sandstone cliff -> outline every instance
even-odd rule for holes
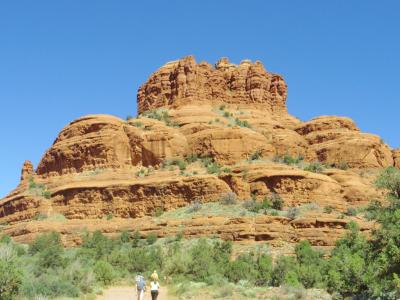
[[[129,225],[129,230],[145,230],[149,226],[160,236],[175,234],[174,225],[168,221],[163,225],[146,222],[140,225],[158,210],[169,211],[198,202],[204,203],[218,201],[223,193],[235,193],[240,200],[253,199],[259,201],[274,193],[283,197],[285,209],[313,204],[322,208],[327,207],[341,214],[350,208],[366,206],[370,200],[382,199],[382,194],[371,184],[379,168],[400,164],[400,150],[392,150],[377,136],[361,132],[351,119],[334,116],[319,117],[307,122],[302,122],[288,113],[286,105],[287,85],[281,76],[268,72],[260,62],[242,61],[238,66],[223,58],[213,66],[204,62],[196,63],[192,56],[168,63],[155,72],[139,89],[137,97],[139,116],[126,120],[106,115],[90,115],[77,119],[66,126],[46,152],[35,171],[30,161],[25,163],[22,169],[20,185],[0,202],[0,222],[8,224],[4,230],[22,240],[40,232],[56,229],[78,242],[74,224],[116,233],[125,227],[123,219],[137,219]],[[223,238],[237,240],[294,242],[300,239],[309,239],[315,244],[331,245],[342,232],[347,220],[325,215],[320,210],[319,215],[300,221],[293,221],[283,218],[231,219],[222,215],[220,219],[198,219],[202,227],[188,223],[187,236],[218,234]],[[34,222],[40,216],[46,218],[61,214],[68,223],[61,225]],[[122,220],[111,228],[94,226],[98,220],[111,215]],[[321,169],[313,169],[318,163]]]

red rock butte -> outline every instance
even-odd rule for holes
[[[286,107],[287,85],[281,76],[266,71],[262,63],[245,60],[236,65],[223,58],[213,66],[206,62],[196,63],[192,56],[165,64],[151,76],[138,90],[138,117],[125,120],[110,115],[88,115],[73,121],[64,128],[44,155],[35,171],[30,161],[24,162],[19,186],[0,201],[0,223],[6,224],[2,230],[19,241],[31,241],[38,233],[54,230],[61,231],[65,245],[79,245],[83,230],[100,230],[111,235],[124,230],[156,233],[160,237],[173,235],[181,231],[188,237],[215,235],[235,241],[258,242],[266,241],[274,245],[284,242],[291,243],[308,238],[314,245],[332,246],[336,238],[342,235],[351,217],[340,218],[334,214],[320,210],[305,213],[295,220],[282,216],[211,216],[181,220],[157,220],[150,217],[158,210],[169,211],[190,205],[194,202],[217,202],[223,193],[235,193],[239,200],[253,199],[260,201],[275,192],[284,200],[285,208],[313,205],[320,208],[330,207],[339,212],[365,205],[372,199],[383,199],[382,192],[375,189],[372,183],[378,170],[390,166],[400,166],[400,149],[393,150],[376,135],[361,132],[352,120],[346,117],[324,116],[303,122],[289,114]],[[296,164],[284,163],[283,157],[301,157],[305,159]],[[327,166],[316,172],[309,168],[311,162],[318,162]],[[111,214],[114,218],[112,222],[98,222]],[[55,221],[53,216],[63,216],[64,222]],[[371,225],[367,222],[361,226],[367,231]]]

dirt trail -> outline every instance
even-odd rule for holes
[[[137,300],[136,296],[136,292],[134,287],[111,287],[103,292],[103,295],[98,296],[95,300]],[[158,300],[172,300],[172,298],[167,296],[167,290],[164,286],[160,288],[160,293],[157,299]],[[151,297],[149,289],[145,294],[144,300],[151,300]]]

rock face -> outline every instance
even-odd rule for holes
[[[393,165],[393,158],[392,153],[388,146],[377,136],[370,134],[361,133],[352,120],[345,118],[324,116],[312,120],[298,126],[295,130],[306,138],[311,148],[316,154],[319,161],[338,166],[343,164],[349,167],[356,168],[376,168],[389,166]]]
[[[232,64],[226,59],[221,59],[214,67],[207,63],[196,63],[192,56],[180,60],[168,63],[155,72],[139,89],[137,98],[140,116],[126,121],[110,115],[89,115],[73,121],[64,128],[42,158],[35,172],[31,163],[26,160],[21,173],[21,182],[16,189],[0,201],[0,223],[10,224],[6,228],[10,234],[28,240],[38,233],[50,230],[45,221],[37,226],[29,225],[38,214],[46,216],[62,215],[67,219],[63,225],[54,228],[63,232],[69,246],[79,242],[73,224],[85,224],[90,228],[115,233],[124,229],[117,226],[111,227],[96,225],[98,220],[110,215],[127,220],[133,218],[139,222],[130,221],[129,230],[155,231],[159,236],[174,235],[184,225],[186,236],[218,235],[223,238],[238,241],[296,242],[307,238],[315,245],[331,245],[344,231],[345,221],[331,216],[320,217],[325,207],[341,214],[351,207],[366,206],[371,199],[383,199],[382,193],[374,188],[372,183],[379,168],[395,165],[400,168],[400,150],[391,150],[379,137],[361,132],[350,118],[326,116],[303,122],[288,114],[286,106],[287,86],[281,76],[267,72],[260,62],[243,61],[238,65]],[[234,192],[240,201],[252,199],[260,201],[277,193],[284,201],[284,208],[314,206],[320,209],[317,215],[304,217],[299,221],[283,217],[231,218],[224,215],[178,222],[166,221],[161,225],[147,221],[156,211],[169,211],[195,203],[215,202],[228,193]],[[310,163],[318,161],[326,166],[313,173]],[[304,158],[292,163],[297,157]]]
[[[258,104],[265,110],[276,112],[286,112],[286,105],[287,87],[282,77],[276,74],[268,73],[260,62],[251,63],[247,60],[242,61],[238,66],[230,63],[227,58],[221,59],[214,67],[208,63],[204,62],[197,64],[191,55],[180,60],[167,63],[152,75],[148,81],[140,87],[138,94],[138,111],[141,113],[147,110],[161,107],[181,105],[198,102],[199,104],[220,102],[232,104]]]
[[[22,181],[26,181],[27,180],[34,175],[34,168],[32,162],[28,160],[26,160],[23,165],[21,172],[21,176],[20,180]]]
[[[393,154],[394,164],[396,167],[400,168],[400,148],[398,149],[393,150]]]

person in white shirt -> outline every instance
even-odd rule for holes
[[[158,281],[154,280],[153,279],[150,283],[151,294],[152,300],[157,300],[157,299],[159,292],[160,285],[159,285]]]

